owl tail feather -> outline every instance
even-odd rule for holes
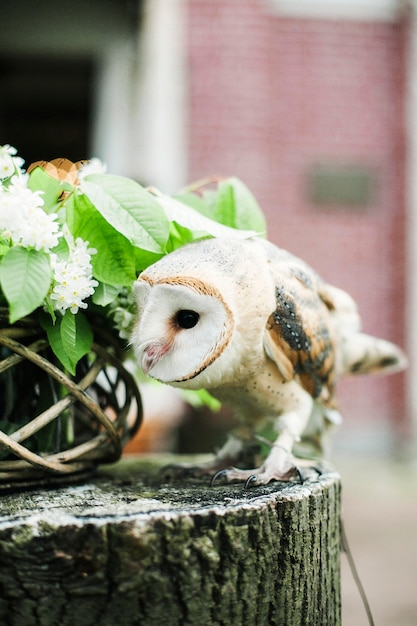
[[[349,338],[346,344],[346,350],[343,356],[342,374],[372,374],[376,373],[385,374],[392,374],[403,370],[407,367],[408,361],[404,353],[399,347],[392,343],[363,333],[357,333]]]

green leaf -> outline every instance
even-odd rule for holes
[[[61,330],[60,328],[62,342],[65,352],[74,364],[74,370],[77,362],[86,354],[90,351],[93,340],[93,334],[89,323],[86,317],[82,313],[72,314],[68,309],[61,321]]]
[[[116,298],[120,291],[120,287],[106,284],[101,282],[96,289],[92,297],[94,304],[104,307],[113,302]]]
[[[50,345],[54,353],[66,369],[73,375],[75,375],[76,365],[81,358],[90,351],[93,340],[93,334],[87,318],[81,313],[72,314],[68,309],[64,316],[58,316],[55,325],[47,315],[41,317],[41,324],[47,334]]]
[[[31,313],[41,305],[48,292],[51,281],[51,270],[48,256],[42,251],[30,250],[17,246],[10,249],[3,258],[0,265],[0,285],[9,305],[11,323]]]
[[[129,179],[113,175],[96,174],[85,177],[80,184],[82,190],[104,218],[115,229],[122,234],[136,247],[157,253],[163,253],[169,234],[169,224],[164,212],[152,195],[137,183]]]
[[[234,177],[221,181],[218,186],[217,202],[216,203],[213,218],[226,225],[239,229],[247,229],[254,230],[259,234],[266,235],[266,222],[262,211],[253,195],[240,179]]]
[[[203,389],[199,390],[191,390],[181,389],[181,394],[186,402],[187,402],[196,408],[200,408],[202,406],[207,406],[210,410],[214,412],[218,412],[222,406],[220,401],[212,396],[208,391]]]
[[[170,237],[167,244],[167,251],[168,253],[186,244],[196,240],[198,237],[199,233],[190,230],[173,221],[170,226]],[[202,234],[204,235],[204,231]]]
[[[48,174],[40,167],[37,167],[30,172],[28,186],[33,191],[37,191],[39,190],[43,192],[41,196],[43,200],[44,204],[43,208],[46,213],[51,213],[56,211],[59,207],[59,198],[64,190],[70,190],[74,188],[69,184],[56,179]]]
[[[61,329],[61,324],[62,318],[59,314],[54,324],[50,317],[46,315],[42,315],[40,318],[40,323],[43,329],[46,331],[49,343],[54,353],[64,367],[72,373],[74,373],[74,364],[69,357],[66,352],[62,341],[60,329]]]
[[[202,196],[201,196],[196,193],[186,191],[181,193],[174,194],[172,197],[177,200],[188,206],[209,218],[213,218],[213,207],[212,196],[217,197],[217,193],[211,189],[209,195],[205,191]]]
[[[266,222],[262,211],[253,195],[240,179],[233,177],[218,182],[217,189],[202,189],[201,194],[189,189],[173,197],[207,217],[231,228],[242,230],[252,230],[259,234],[266,234]]]
[[[236,211],[233,187],[228,183],[224,184],[220,183],[218,189],[217,196],[213,211],[213,218],[225,225],[235,228],[236,226]]]
[[[128,239],[110,225],[95,208],[84,194],[75,193],[71,203],[67,206],[67,223],[74,237],[80,237],[89,243],[90,247],[94,248],[98,251],[92,255],[91,261],[95,278],[101,282],[115,286],[130,286],[136,277],[135,264],[135,251]]]
[[[247,238],[255,236],[257,233],[251,230],[239,230],[228,226],[209,218],[177,200],[171,197],[158,193],[156,196],[157,200],[164,209],[169,220],[195,233],[195,237],[201,237],[203,233],[216,237]]]
[[[68,244],[65,238],[66,237],[60,237],[57,246],[54,247],[52,251],[55,254],[62,260],[64,259],[68,259],[70,251],[69,248]]]
[[[10,246],[2,243],[0,241],[0,256],[4,256],[8,251],[10,248]]]
[[[158,254],[141,249],[135,248],[135,258],[136,272],[138,273],[142,271],[157,261],[165,255],[161,254]]]

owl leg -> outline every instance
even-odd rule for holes
[[[296,464],[291,451],[293,443],[287,445],[282,436],[279,436],[276,441],[272,444],[271,449],[265,461],[259,468],[249,469],[239,469],[235,467],[231,467],[226,469],[221,469],[212,477],[211,484],[213,485],[220,478],[228,483],[237,482],[244,482],[246,487],[260,485],[264,485],[274,480],[279,481],[289,481],[294,478],[298,478],[300,482],[304,481],[300,470]]]
[[[252,431],[249,433],[246,428],[239,428],[229,435],[225,443],[217,453],[214,458],[199,464],[185,463],[171,464],[162,468],[162,474],[167,479],[172,478],[195,477],[207,475],[211,475],[215,472],[222,470],[229,465],[236,463],[245,462],[249,457],[253,460],[255,456],[254,446],[249,447],[248,442],[253,440],[253,435]],[[258,452],[260,446],[256,445]]]
[[[308,422],[313,405],[313,401],[310,395],[302,391],[298,396],[296,405],[298,410],[287,411],[278,418],[276,425],[279,435],[271,446],[270,452],[264,462],[259,468],[244,470],[233,467],[219,471],[212,477],[212,485],[218,478],[228,482],[245,482],[246,487],[252,486],[265,485],[274,480],[279,481],[289,481],[295,477],[303,483],[302,474],[293,457],[292,450],[294,443],[299,440]]]

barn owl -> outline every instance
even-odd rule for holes
[[[355,303],[347,293],[326,283],[303,261],[263,239],[211,238],[189,244],[167,255],[140,274],[134,286],[139,314],[132,335],[132,344],[138,362],[145,373],[164,383],[187,389],[206,389],[221,401],[231,404],[240,415],[242,426],[232,433],[213,461],[200,469],[222,477],[226,482],[243,481],[249,486],[266,484],[273,480],[285,481],[301,474],[293,453],[294,445],[308,432],[320,435],[324,422],[336,420],[337,412],[334,397],[335,382],[343,375],[376,372],[394,372],[405,368],[406,359],[401,350],[392,343],[360,332],[360,320]],[[234,465],[243,447],[242,435],[248,429],[256,431],[266,420],[270,420],[276,437],[262,466],[252,469],[238,469]]]

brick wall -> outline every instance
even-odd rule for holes
[[[247,183],[259,200],[267,216],[270,240],[309,261],[323,277],[350,292],[359,304],[366,330],[404,345],[404,296],[405,250],[403,90],[405,26],[401,24],[284,19],[269,13],[262,0],[189,0],[188,32],[189,36],[189,180],[212,174],[238,175]],[[370,419],[380,420],[381,428],[387,421],[400,431],[406,426],[403,374],[394,377],[350,380],[341,384],[340,395],[346,422],[357,425]],[[360,164],[375,172],[376,187],[373,201],[366,207],[314,206],[308,191],[308,174],[310,166],[322,162]]]

